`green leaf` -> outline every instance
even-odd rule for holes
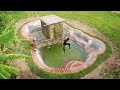
[[[11,75],[9,72],[2,67],[0,67],[0,74],[5,78],[9,78]]]
[[[19,59],[23,58],[24,59],[31,59],[31,57],[26,55],[18,54],[0,54],[0,62],[6,61],[4,62],[6,62],[10,60]]]
[[[0,79],[6,79],[6,77],[0,73]]]
[[[4,34],[5,33],[12,28],[13,24],[15,20],[12,20],[10,23],[2,33]]]
[[[7,43],[12,39],[14,39],[15,31],[16,30],[9,30],[9,31],[1,35],[0,36],[0,45],[6,44]]]
[[[17,75],[19,72],[21,70],[10,66],[5,65],[1,64],[0,65],[0,69],[3,69],[0,71],[4,71],[8,76],[7,71],[8,72],[10,73],[13,74]],[[7,72],[5,72],[6,70]],[[9,74],[9,76],[10,76],[10,75]]]

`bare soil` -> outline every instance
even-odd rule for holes
[[[10,65],[16,68],[19,68],[20,69],[20,73],[17,77],[16,79],[40,79],[40,77],[35,75],[36,74],[32,73],[25,60],[13,60],[9,62]]]

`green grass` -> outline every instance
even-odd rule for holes
[[[87,54],[83,48],[79,46],[76,45],[75,42],[74,43],[71,39],[69,42],[71,44],[71,48],[70,50],[68,46],[66,46],[66,50],[64,54],[63,47],[61,44],[62,43],[55,44],[50,47],[52,48],[48,48],[47,46],[42,48],[41,51],[42,51],[43,59],[46,64],[47,65],[53,67],[58,67],[62,65],[65,61],[76,60],[85,61],[87,58]]]
[[[30,14],[33,12],[21,11],[14,11],[13,14],[13,18],[17,21],[21,19],[24,19],[28,17],[33,16],[33,14]]]

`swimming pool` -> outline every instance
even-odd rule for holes
[[[47,46],[40,48],[41,53],[42,51],[42,56],[44,63],[48,66],[57,68],[55,67],[59,67],[67,61],[75,60],[79,60],[84,62],[87,58],[87,54],[85,50],[79,45],[77,45],[76,41],[70,39],[70,40],[67,42],[71,44],[71,46],[70,50],[68,46],[64,46],[66,47],[65,50],[66,50],[64,54],[63,47],[61,44],[62,43],[58,43],[56,44],[50,46],[52,47],[48,48]]]

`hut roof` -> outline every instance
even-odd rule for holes
[[[47,26],[48,25],[60,22],[64,21],[64,19],[55,15],[49,15],[41,17],[40,16],[40,20],[44,22],[44,24],[45,22]]]

